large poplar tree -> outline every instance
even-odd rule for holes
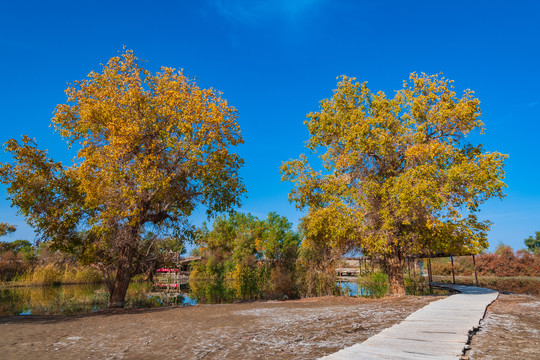
[[[66,90],[67,103],[57,106],[52,122],[56,130],[77,152],[72,166],[66,166],[49,158],[47,152],[39,149],[32,139],[25,136],[20,142],[12,139],[7,142],[6,150],[12,154],[13,162],[2,165],[0,176],[13,203],[39,233],[42,239],[50,242],[53,248],[75,253],[88,260],[112,266],[116,269],[111,286],[110,307],[123,307],[128,284],[133,273],[142,232],[152,227],[180,238],[185,237],[192,229],[188,218],[196,206],[203,205],[209,215],[225,211],[238,204],[244,190],[238,171],[243,162],[230,148],[243,142],[236,118],[236,110],[213,89],[201,89],[181,72],[168,67],[154,74],[145,69],[131,51],[125,51],[119,56],[111,58],[100,72],[91,72],[86,79],[76,82]]]
[[[311,166],[306,156],[284,163],[281,168],[283,179],[293,182],[295,186],[290,195],[290,200],[296,202],[297,207],[306,211],[302,224],[307,238],[323,239],[333,246],[361,249],[365,254],[381,258],[385,265],[389,278],[391,294],[400,296],[405,293],[402,269],[406,256],[430,252],[477,252],[487,247],[487,232],[491,223],[478,219],[476,213],[483,202],[492,197],[503,197],[504,179],[503,161],[507,156],[497,152],[485,152],[481,145],[471,145],[466,138],[471,132],[483,133],[479,101],[471,90],[467,90],[458,98],[450,81],[439,75],[412,74],[392,99],[381,92],[374,93],[365,85],[343,76],[332,97],[321,102],[319,111],[309,114],[306,122],[310,135],[307,147],[314,152],[320,151],[324,170],[318,171]]]

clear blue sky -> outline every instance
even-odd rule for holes
[[[66,161],[71,157],[62,140],[49,126],[55,105],[64,102],[66,83],[83,78],[121,50],[123,45],[131,49],[154,70],[161,66],[182,68],[202,86],[219,89],[239,113],[239,121],[246,144],[237,149],[246,162],[241,174],[247,187],[247,196],[240,210],[264,217],[270,210],[285,215],[296,225],[301,215],[287,199],[291,184],[280,182],[279,167],[281,163],[300,154],[308,134],[303,122],[307,113],[317,110],[319,101],[330,96],[336,85],[336,76],[345,74],[369,83],[370,88],[391,94],[411,72],[442,73],[454,80],[457,89],[472,88],[480,101],[487,134],[472,140],[485,144],[487,150],[510,154],[506,164],[508,190],[506,199],[488,201],[480,215],[495,223],[489,235],[492,250],[501,241],[517,249],[524,247],[522,240],[540,229],[540,60],[540,1],[374,1],[370,2],[327,0],[213,0],[157,2],[139,1],[46,2],[45,1],[3,1],[0,7],[0,101],[2,129],[0,141],[26,134],[36,138],[41,148],[47,148],[56,159]],[[16,224],[19,230],[10,239],[33,239],[33,232],[5,199],[5,190],[0,189],[0,221]],[[200,210],[193,218],[195,224],[201,223],[204,211]]]

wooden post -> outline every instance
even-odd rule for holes
[[[450,256],[451,260],[452,271],[453,283],[454,284],[456,283],[455,280],[454,263],[453,260],[453,256]]]
[[[411,277],[411,271],[410,256],[407,260],[408,274],[409,280]]]
[[[428,256],[428,279],[430,291],[430,294],[433,294],[432,280],[431,263],[431,258],[429,253]]]
[[[475,259],[475,254],[472,255],[473,261],[474,270],[475,276],[475,283],[478,287],[479,282],[478,284],[478,281],[477,271]]]

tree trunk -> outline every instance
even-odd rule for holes
[[[403,268],[404,262],[400,255],[395,250],[389,254],[385,256],[385,266],[388,277],[389,284],[390,296],[395,296],[397,297],[406,295],[404,283]]]
[[[108,306],[110,308],[123,308],[125,304],[125,298],[131,277],[132,269],[132,260],[134,252],[134,246],[126,244],[121,250],[118,258],[118,262],[115,281],[112,289]]]
[[[152,283],[153,283],[153,276],[155,269],[155,263],[152,263],[151,266],[149,266],[146,272],[146,276],[144,280],[145,281]]]

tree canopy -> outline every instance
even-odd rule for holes
[[[13,161],[2,165],[0,176],[13,203],[44,240],[50,241],[54,248],[69,251],[82,248],[82,255],[116,267],[116,279],[112,290],[110,306],[123,306],[126,289],[134,267],[132,263],[143,231],[149,227],[185,240],[193,231],[188,218],[197,206],[205,206],[208,216],[225,211],[238,204],[244,189],[238,172],[244,161],[229,149],[243,142],[236,118],[236,110],[214,89],[201,89],[180,70],[164,67],[154,75],[145,69],[130,50],[110,59],[100,72],[91,72],[86,79],[76,82],[66,90],[68,103],[57,105],[52,122],[55,129],[77,152],[72,167],[54,161],[27,135],[20,141],[10,139],[5,149],[12,154]]]
[[[200,246],[199,251],[210,256],[217,253],[228,253],[233,255],[238,262],[252,262],[258,259],[269,260],[275,262],[285,261],[297,257],[297,250],[300,243],[300,235],[292,230],[292,225],[285,217],[271,211],[265,220],[261,220],[249,213],[240,213],[236,212],[228,216],[220,216],[215,219],[212,230],[207,229],[206,223],[198,230],[196,243]]]
[[[315,153],[320,150],[323,169],[318,170],[310,165],[307,156],[285,162],[281,168],[283,179],[295,183],[289,197],[300,209],[307,210],[302,225],[307,238],[322,238],[332,245],[361,250],[368,255],[380,256],[386,265],[392,293],[396,295],[404,294],[402,267],[405,256],[429,251],[439,251],[459,253],[478,251],[487,247],[486,235],[491,223],[477,219],[476,213],[483,202],[492,197],[503,197],[504,181],[503,161],[507,155],[485,151],[481,145],[473,145],[465,140],[472,131],[483,132],[479,102],[472,90],[465,90],[458,99],[450,80],[438,75],[413,74],[393,98],[388,98],[384,92],[372,92],[365,83],[356,83],[354,78],[342,77],[332,97],[321,102],[319,111],[309,114],[305,123],[310,133],[307,148]]]
[[[300,241],[300,235],[292,230],[292,224],[284,217],[274,212],[270,212],[265,220],[261,220],[251,214],[235,213],[225,216],[220,216],[215,219],[211,231],[207,228],[205,223],[199,230],[197,236],[198,252],[202,257],[202,261],[196,265],[190,277],[190,286],[200,298],[218,301],[237,299],[268,298],[287,296],[298,296],[296,281],[296,263]]]
[[[14,232],[16,231],[16,226],[8,224],[9,223],[0,223],[0,237]]]
[[[525,245],[527,246],[527,250],[532,253],[540,253],[540,231],[536,231],[534,237],[530,236],[524,240]]]

